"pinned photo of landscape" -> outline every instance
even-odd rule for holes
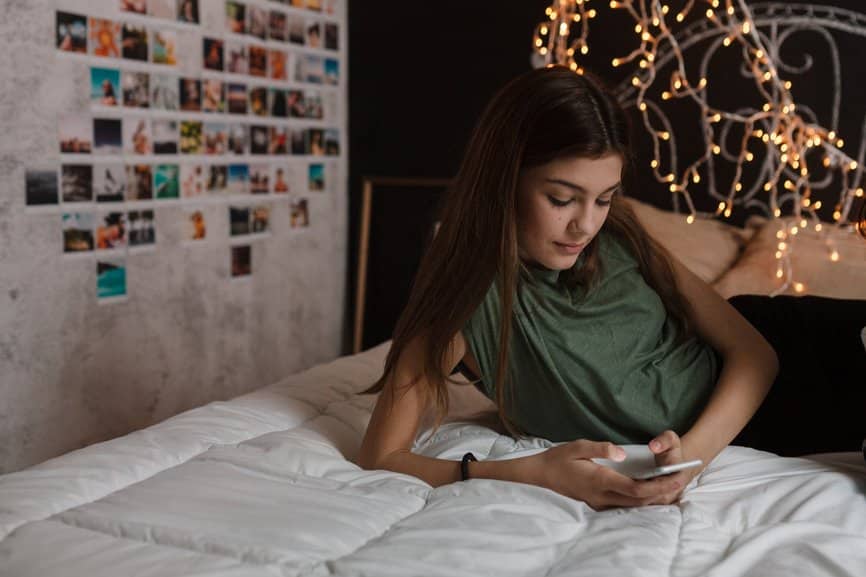
[[[63,249],[64,253],[88,252],[94,250],[94,239],[93,235],[94,221],[94,214],[91,212],[71,212],[62,214]]]
[[[27,169],[25,175],[26,206],[55,205],[59,204],[59,197],[58,174],[56,169]]]
[[[97,299],[101,302],[121,300],[125,299],[127,295],[126,268],[126,259],[123,257],[114,257],[110,258],[102,257],[96,262],[97,272]]]

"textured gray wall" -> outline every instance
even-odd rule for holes
[[[346,179],[346,0],[339,3],[337,15],[340,25],[340,86],[329,88],[338,94],[338,121],[325,124],[340,129],[342,156],[332,160],[329,191],[304,195],[309,199],[311,228],[289,230],[289,201],[271,201],[271,236],[252,241],[253,277],[240,281],[230,279],[227,203],[208,205],[208,239],[203,247],[181,244],[182,206],[156,206],[157,244],[154,251],[127,255],[128,301],[101,305],[96,300],[96,256],[63,256],[60,209],[41,211],[25,207],[25,168],[35,166],[59,166],[56,118],[70,112],[89,112],[89,62],[57,54],[54,45],[55,9],[121,19],[117,0],[6,0],[0,3],[0,40],[4,62],[0,69],[0,370],[0,473],[17,470],[82,446],[124,434],[212,400],[227,399],[339,355],[343,318],[347,212]],[[203,27],[222,27],[218,10],[208,19],[202,15]],[[197,61],[183,71],[198,75]],[[222,0],[200,0],[202,4],[224,5]]]

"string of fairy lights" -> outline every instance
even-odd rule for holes
[[[861,182],[862,166],[843,151],[844,141],[835,133],[799,115],[791,92],[792,82],[782,78],[761,37],[744,0],[685,0],[678,11],[659,0],[608,0],[607,8],[626,12],[632,18],[639,45],[631,53],[611,59],[612,67],[635,66],[631,81],[636,93],[635,105],[652,140],[654,158],[649,162],[655,178],[686,203],[688,224],[697,218],[730,217],[734,205],[741,202],[745,185],[761,187],[768,197],[769,216],[778,223],[775,276],[783,282],[772,294],[779,294],[791,287],[800,294],[807,288],[794,280],[791,259],[797,234],[811,226],[827,242],[829,260],[836,262],[841,258],[817,213],[823,202],[812,198],[813,188],[809,168],[819,163],[825,173],[836,172],[843,186],[834,208],[832,227],[858,231],[866,238],[866,214],[856,217],[853,225],[847,221],[855,199],[865,196]],[[763,106],[750,112],[730,112],[710,105],[708,98],[709,77],[687,73],[682,50],[676,35],[677,28],[693,11],[700,11],[725,48],[738,48]],[[532,46],[548,66],[564,65],[583,75],[584,69],[577,60],[588,53],[590,21],[599,15],[591,0],[554,0],[546,10],[547,18],[536,27]],[[655,127],[651,115],[659,106],[647,93],[661,89],[661,100],[689,99],[700,108],[700,125],[706,145],[704,152],[683,170],[676,170],[675,136],[669,125]],[[698,184],[722,157],[731,161],[734,172],[714,214],[697,212],[688,187]],[[763,151],[770,170],[761,171],[761,181],[748,183],[743,169],[756,159],[755,148]],[[741,126],[742,138],[732,150],[726,139],[726,155],[722,155],[723,134],[728,134],[732,125]],[[658,63],[672,54],[672,73],[663,72]],[[660,152],[664,142],[668,148],[666,161]]]

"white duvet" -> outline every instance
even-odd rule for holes
[[[0,476],[0,577],[251,576],[255,575],[496,576],[866,576],[866,466],[857,452],[792,459],[739,447],[728,447],[688,488],[680,504],[595,512],[583,503],[532,485],[479,479],[434,488],[413,477],[385,471],[363,471],[354,462],[375,398],[354,394],[380,375],[388,343],[359,355],[338,359],[231,401],[211,403],[135,433],[68,454],[21,472]],[[550,444],[540,439],[517,443],[475,423],[451,422],[433,436],[421,435],[414,451],[455,461],[468,450],[480,458],[505,459],[541,451]]]

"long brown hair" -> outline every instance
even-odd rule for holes
[[[508,363],[514,297],[524,269],[518,255],[517,228],[517,190],[520,171],[564,157],[597,158],[614,152],[622,156],[624,187],[633,175],[628,119],[618,103],[601,82],[588,74],[580,75],[565,67],[555,66],[530,71],[510,81],[491,99],[472,133],[459,171],[446,192],[441,210],[441,226],[421,260],[407,304],[396,325],[382,377],[364,393],[378,393],[394,375],[401,354],[416,337],[425,353],[422,371],[402,386],[409,387],[425,378],[427,398],[436,402],[435,431],[448,412],[448,382],[456,382],[443,370],[453,337],[463,329],[494,281],[498,281],[502,311],[499,332],[499,353],[494,383],[499,419],[514,438],[524,434],[507,416],[512,399]],[[624,241],[636,258],[645,280],[658,294],[678,328],[680,340],[692,334],[688,306],[676,286],[670,261],[665,249],[648,236],[628,205],[615,193],[603,227]],[[565,271],[559,276],[567,285],[592,287],[598,280],[603,265],[598,255],[598,243],[594,240],[585,247],[582,265]]]

